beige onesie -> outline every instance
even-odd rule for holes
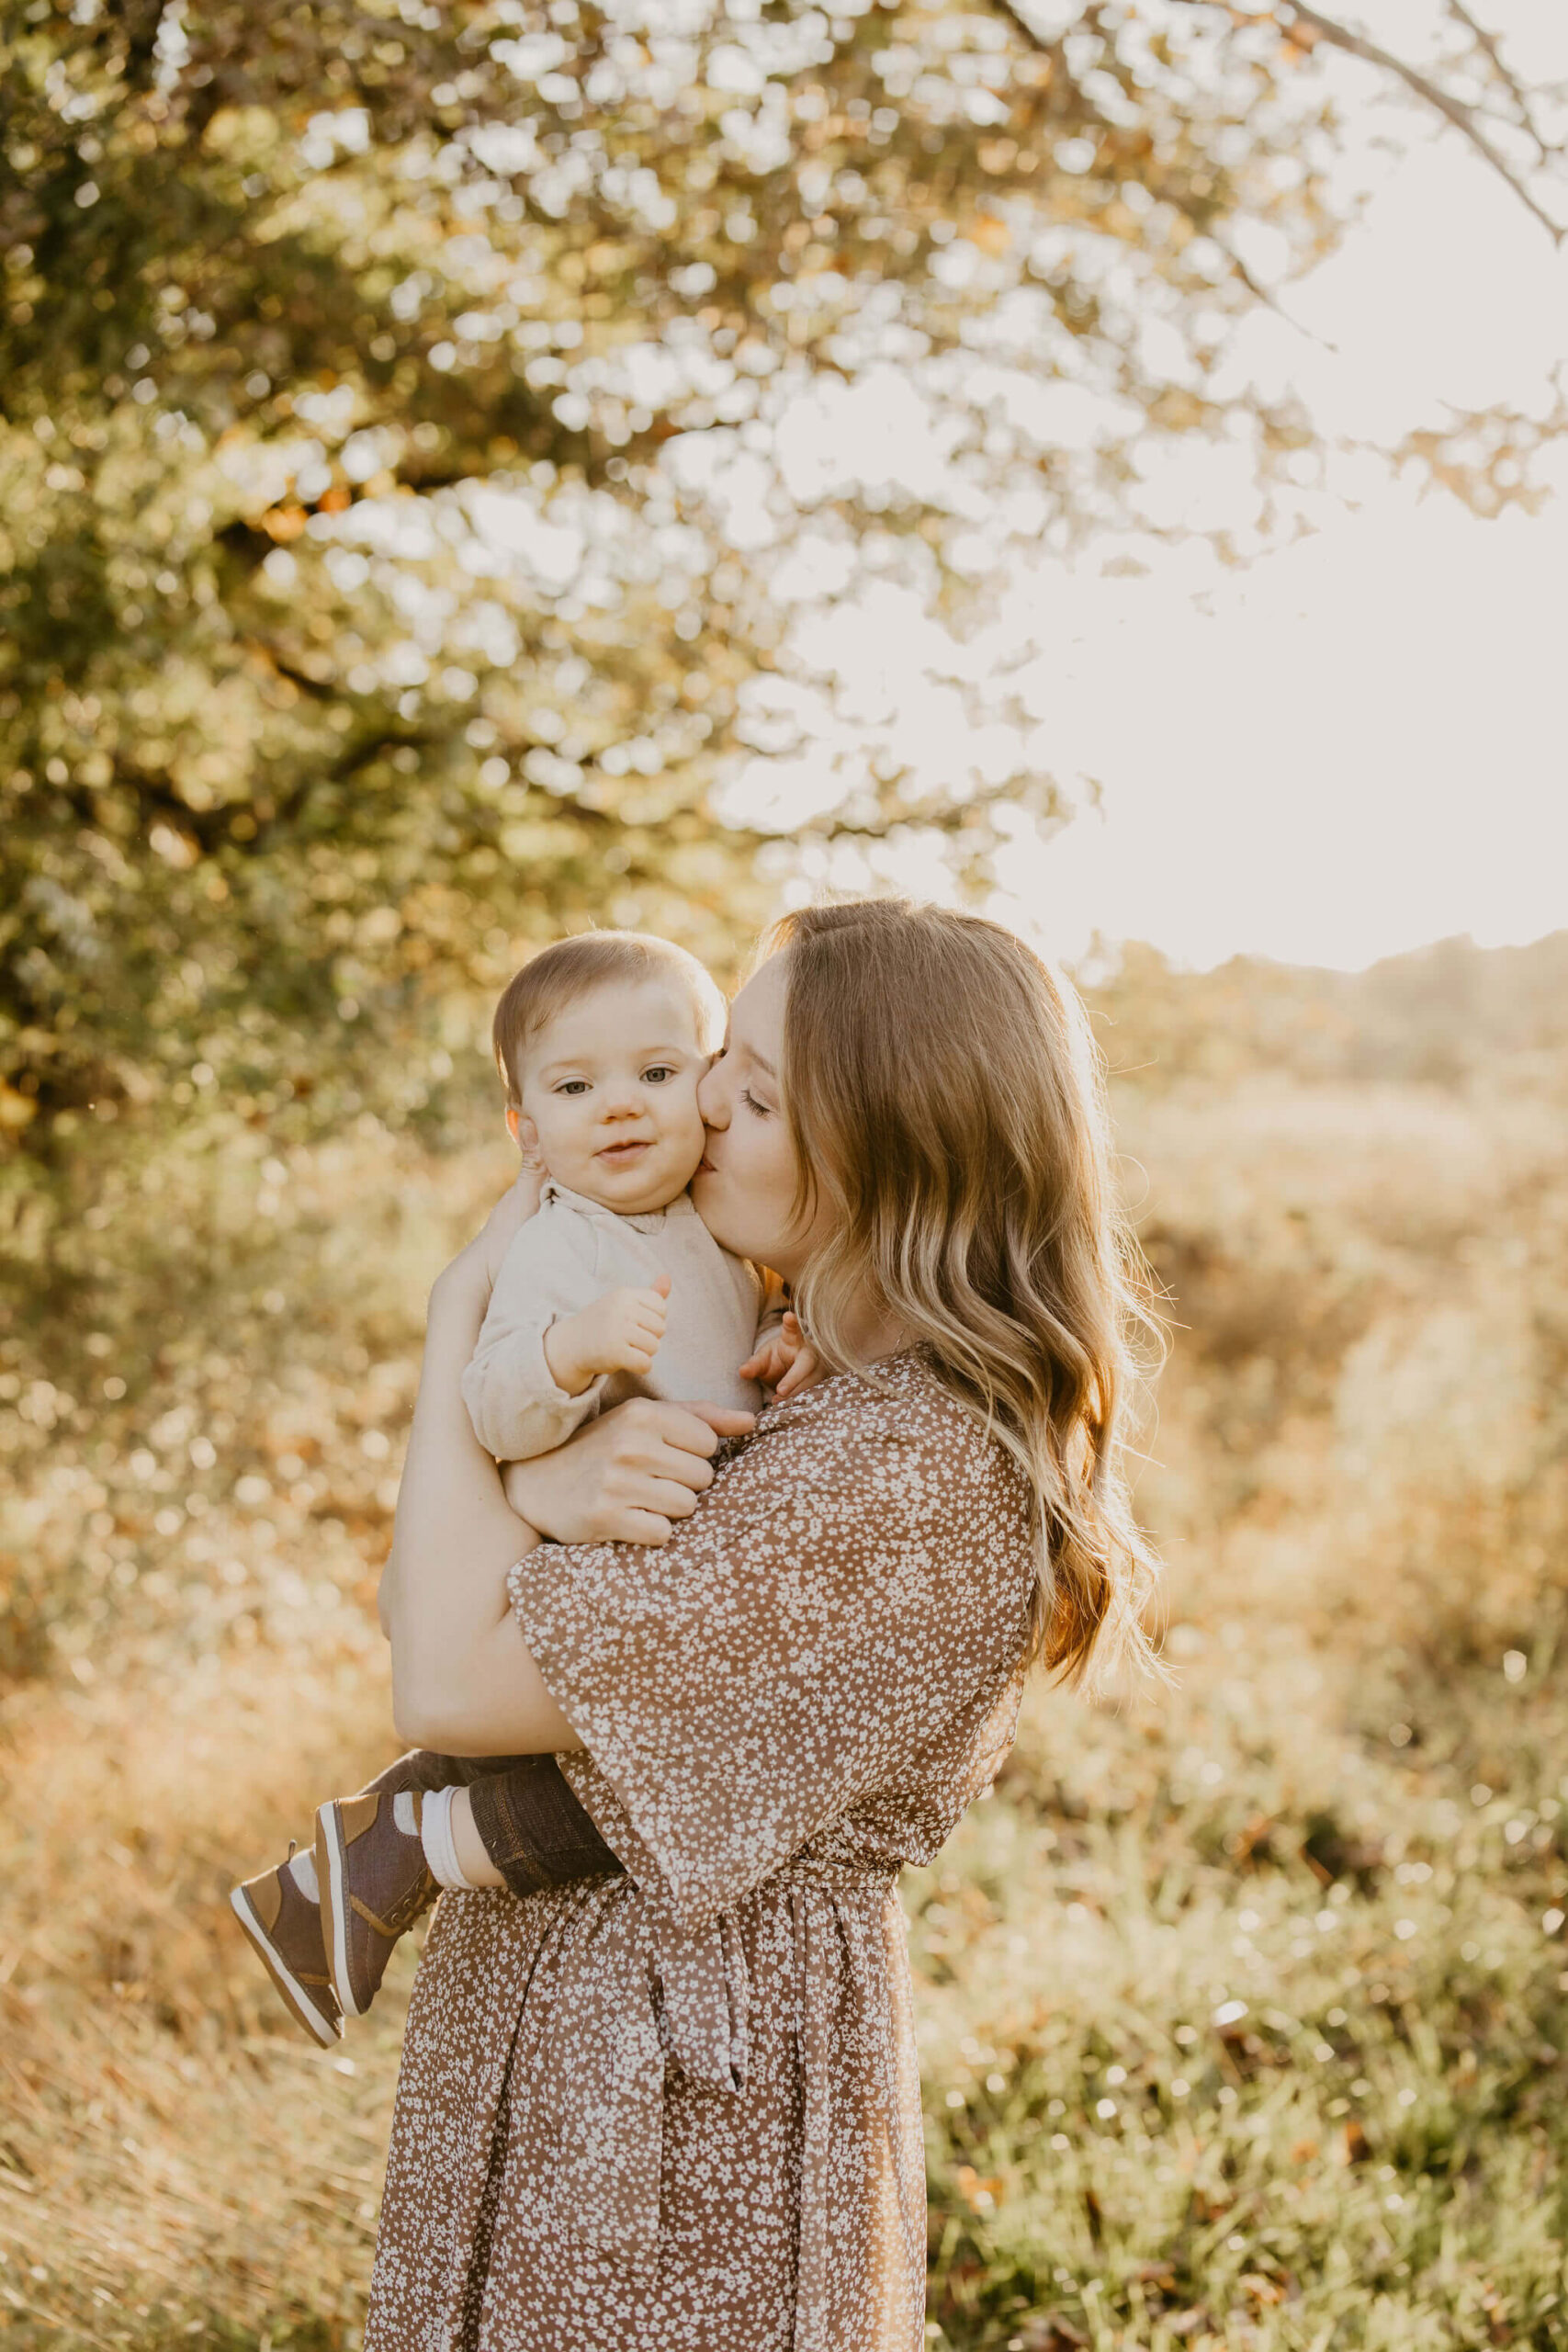
[[[704,1226],[686,1193],[660,1211],[624,1216],[547,1180],[538,1212],[521,1227],[503,1258],[474,1354],[462,1377],[462,1394],[479,1441],[499,1461],[529,1459],[561,1443],[583,1420],[627,1396],[644,1395],[678,1401],[707,1401],[753,1412],[762,1400],[757,1384],[739,1378],[738,1366],[752,1353],[765,1304],[761,1281],[748,1263],[721,1248]],[[611,1288],[649,1288],[661,1273],[671,1281],[665,1332],[649,1375],[603,1374],[578,1396],[555,1385],[544,1353],[545,1333],[557,1319],[578,1312]]]

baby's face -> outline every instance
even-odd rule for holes
[[[654,979],[640,983],[608,983],[575,1001],[530,1040],[518,1077],[522,1107],[517,1137],[525,1149],[537,1152],[550,1178],[620,1214],[640,1214],[664,1206],[684,1191],[702,1157],[705,1134],[695,1095],[710,1058],[699,1046],[695,1010],[670,985]]]

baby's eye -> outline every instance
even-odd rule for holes
[[[644,1069],[642,1077],[644,1082],[657,1085],[666,1082],[677,1073],[672,1066],[665,1065],[655,1065]]]
[[[568,1095],[580,1094],[588,1091],[588,1082],[580,1079],[559,1082],[553,1091],[558,1094]]]

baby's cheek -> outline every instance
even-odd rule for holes
[[[705,1140],[705,1127],[697,1102],[697,1078],[694,1072],[689,1082],[682,1081],[682,1098],[678,1105],[672,1105],[671,1133],[679,1136],[682,1148],[691,1149],[694,1164],[701,1158]]]

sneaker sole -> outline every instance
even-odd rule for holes
[[[325,1937],[329,1971],[344,2015],[358,2018],[367,2013],[369,2004],[361,2007],[354,1996],[347,1943],[348,1918],[344,1849],[337,1804],[334,1800],[318,1808],[315,1849],[318,1879],[329,1929]]]
[[[237,1887],[231,1893],[231,1908],[262,1961],[278,1994],[297,2021],[321,2048],[332,2048],[342,2038],[343,2028],[329,2018],[288,1970],[251,1905],[244,1888]]]

